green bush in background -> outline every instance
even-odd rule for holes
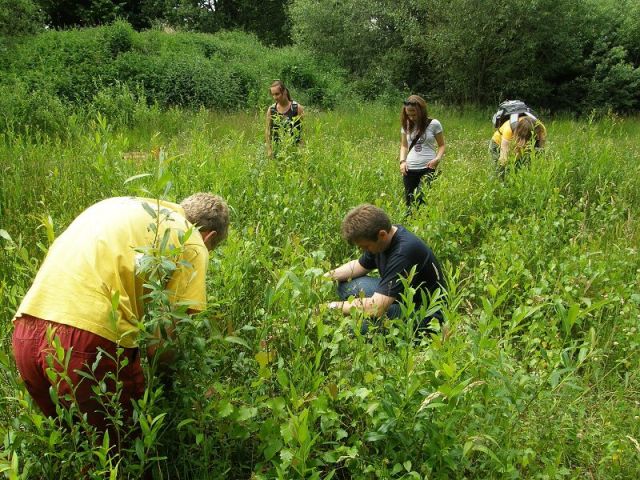
[[[51,111],[51,117],[67,104],[91,117],[95,111],[102,111],[113,124],[130,122],[133,108],[143,109],[141,99],[149,105],[157,104],[162,108],[181,107],[196,110],[202,107],[217,110],[263,109],[271,100],[268,94],[268,87],[274,79],[282,79],[300,103],[323,108],[334,106],[339,98],[350,95],[341,71],[327,62],[318,62],[308,54],[294,47],[270,48],[263,46],[254,36],[240,32],[223,32],[215,35],[180,33],[166,33],[156,30],[137,32],[126,22],[118,21],[108,26],[82,30],[50,31],[34,36],[22,38],[0,56],[2,61],[0,86],[5,94],[2,100],[7,106],[0,121],[3,126],[12,125],[60,132],[64,129],[48,128],[51,121],[41,117],[50,102],[57,105]],[[43,105],[34,110],[23,106],[35,97],[47,99]]]

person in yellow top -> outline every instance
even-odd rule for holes
[[[507,165],[512,143],[514,144],[515,162],[516,167],[529,163],[531,151],[541,152],[544,148],[546,143],[546,128],[542,122],[536,118],[528,115],[522,115],[518,119],[513,128],[510,120],[506,121],[495,131],[490,143],[490,152],[492,157],[498,164],[500,174],[504,175]]]
[[[54,386],[61,400],[67,394],[74,398],[80,411],[87,414],[89,422],[102,431],[109,428],[103,408],[93,396],[91,387],[94,383],[82,375],[83,371],[92,375],[99,381],[119,369],[118,375],[123,384],[120,400],[125,414],[130,416],[133,411],[131,401],[144,393],[144,381],[138,348],[139,325],[145,314],[144,297],[147,278],[144,267],[153,251],[172,259],[168,264],[170,272],[164,287],[171,303],[185,305],[189,312],[203,311],[206,306],[205,276],[208,264],[208,254],[228,235],[228,206],[221,197],[207,193],[196,193],[178,204],[151,199],[128,197],[111,198],[98,202],[81,213],[53,243],[14,317],[13,349],[18,369],[28,391],[45,414],[54,417],[56,410],[48,389]],[[52,380],[47,373],[49,365],[47,358],[53,351],[51,341],[55,335],[71,359],[65,367],[54,362],[55,368],[66,373],[72,385]],[[124,347],[120,360],[129,360],[124,367],[116,365],[117,347]],[[95,364],[100,348],[107,353]],[[146,353],[153,356],[158,347],[157,343]],[[112,382],[106,381],[112,391],[115,387]],[[167,333],[174,333],[170,325]]]

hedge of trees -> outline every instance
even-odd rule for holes
[[[268,69],[262,57],[278,58],[282,45],[288,45],[284,54],[306,59],[295,68],[310,71],[321,65],[327,76],[345,75],[354,92],[366,100],[412,91],[450,103],[492,105],[505,98],[519,97],[538,107],[582,113],[600,110],[630,113],[640,108],[640,3],[634,0],[511,0],[507,3],[497,0],[269,0],[259,3],[246,0],[144,0],[140,2],[92,0],[77,3],[64,0],[0,0],[0,53],[15,67],[14,55],[28,55],[29,48],[39,48],[43,42],[67,42],[42,34],[49,40],[24,40],[39,30],[110,24],[119,17],[138,31],[156,27],[153,39],[172,46],[176,40],[159,40],[161,30],[169,27],[180,32],[218,32],[225,29],[240,29],[255,35],[266,46],[251,47],[247,53],[260,51],[258,58],[250,54],[231,69],[224,61],[212,64],[194,60],[192,49],[175,61],[146,58],[146,47],[138,48],[131,33],[119,23],[123,42],[130,42],[127,51],[110,52],[124,57],[109,64],[116,70],[100,76],[106,82],[140,80],[150,96],[161,103],[223,107],[239,104],[237,100],[220,100],[216,95],[201,97],[201,85],[191,83],[189,75],[174,84],[186,88],[186,93],[166,93],[159,84],[172,82],[170,74],[185,62],[215,81],[230,81],[228,91],[247,94],[246,70],[257,71],[256,65]],[[216,42],[199,35],[188,41],[184,35],[177,43],[204,44]],[[326,98],[316,90],[310,98],[327,106]],[[78,51],[70,53],[64,64],[73,63],[74,55],[86,47],[78,46]],[[278,77],[282,72],[265,70],[264,77]],[[63,55],[60,50],[51,53],[58,59]],[[81,54],[84,64],[92,59]],[[129,62],[128,68],[115,65]]]
[[[629,112],[640,108],[640,3],[635,0],[510,0],[506,2],[499,0],[359,0],[319,2],[315,0],[294,0],[291,9],[294,42],[318,54],[334,58],[358,79],[359,91],[366,96],[374,96],[391,87],[408,89],[450,102],[492,104],[509,97],[523,97],[532,104],[552,109],[587,112],[593,109],[612,109],[619,112]]]
[[[99,113],[107,117],[112,124],[130,124],[136,114],[149,107],[227,110],[262,109],[270,102],[268,87],[275,77],[283,79],[301,102],[329,109],[346,91],[345,72],[335,65],[317,61],[310,53],[295,47],[271,48],[264,46],[252,35],[238,31],[218,33],[214,35],[194,33],[168,33],[155,29],[137,32],[127,22],[117,21],[109,26],[58,31],[53,30],[20,39],[0,51],[0,130],[23,130],[29,128],[48,133],[61,133],[65,117],[77,115],[80,122]]]

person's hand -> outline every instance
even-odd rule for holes
[[[406,161],[401,161],[400,164],[400,171],[403,176],[407,175],[408,169]]]
[[[506,167],[507,163],[507,157],[500,157],[498,161],[499,165],[503,167]]]
[[[435,170],[438,166],[440,162],[440,159],[435,159],[434,157],[434,159],[429,162],[428,161],[427,168],[429,168]]]
[[[334,309],[338,309],[342,310],[344,303],[344,302],[333,301],[328,304],[328,308],[333,310]]]

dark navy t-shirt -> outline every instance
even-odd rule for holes
[[[369,270],[377,268],[380,273],[380,282],[376,292],[400,300],[400,295],[405,291],[400,278],[406,278],[415,265],[416,271],[410,285],[417,290],[413,300],[418,309],[422,303],[421,290],[425,290],[430,294],[443,285],[442,271],[438,261],[431,249],[419,238],[400,225],[396,225],[397,230],[393,237],[390,245],[383,253],[373,254],[365,251],[359,259],[360,265]]]

